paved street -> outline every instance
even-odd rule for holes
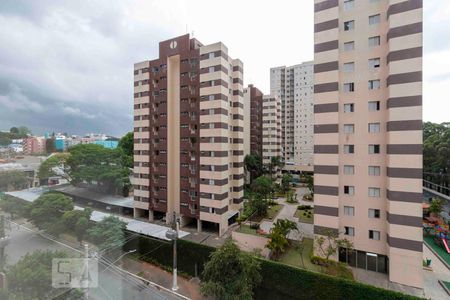
[[[136,279],[113,268],[109,268],[106,272],[102,272],[105,268],[105,264],[99,264],[99,287],[90,289],[89,295],[89,299],[101,300],[99,299],[121,300],[128,299],[132,300],[145,299],[180,299],[172,294],[159,290],[155,290],[150,288],[145,284]],[[12,238],[9,244],[6,248],[7,264],[14,264],[23,256],[27,253],[37,250],[63,250],[72,257],[80,257],[79,253],[42,237],[21,227],[11,225],[7,233]]]

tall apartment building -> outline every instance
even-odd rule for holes
[[[151,220],[164,217],[170,223],[174,212],[181,218],[181,226],[195,222],[199,231],[204,227],[214,228],[221,236],[237,216],[243,200],[243,106],[243,65],[241,60],[229,58],[227,47],[221,43],[204,45],[187,34],[159,43],[159,58],[138,63],[134,65],[134,191],[134,216]]]
[[[250,84],[247,88],[244,88],[244,156],[248,154],[256,154],[262,157],[263,147],[262,137],[263,107],[263,93],[257,88]]]
[[[276,157],[281,156],[281,138],[282,134],[281,129],[281,104],[279,99],[277,96],[267,95],[263,95],[262,118],[262,161],[264,165],[268,165],[271,161],[272,157]]]
[[[286,168],[291,170],[312,171],[313,159],[313,126],[314,122],[313,115],[313,62],[307,62],[289,67],[284,66],[270,69],[270,93],[279,97],[281,101],[282,142],[282,156],[286,163]]]
[[[46,152],[46,139],[43,137],[29,137],[23,140],[23,152],[30,155],[35,154],[42,154]]]
[[[422,0],[416,0],[325,0],[315,0],[315,11],[314,30],[315,34],[314,99],[315,124],[314,129],[315,234],[323,234],[325,230],[349,239],[353,242],[355,251],[340,249],[338,259],[356,267],[389,274],[390,281],[419,288],[423,287],[422,268],[422,103]]]

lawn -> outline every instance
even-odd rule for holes
[[[437,253],[441,259],[442,259],[448,264],[446,265],[450,265],[450,254],[446,252],[445,248],[435,244],[434,240],[434,236],[426,235],[424,235],[423,238],[425,243]]]
[[[239,228],[235,231],[238,232],[247,234],[258,235],[257,232],[257,230],[255,229],[250,228],[250,226],[249,225],[241,224]]]
[[[299,218],[299,222],[311,224],[315,223],[314,222],[314,209],[311,209],[307,210],[301,209],[300,211],[298,208],[294,215],[295,217]],[[311,213],[309,216],[308,212],[312,212]],[[303,214],[306,213],[306,216]]]
[[[277,204],[276,204],[269,207],[267,213],[267,217],[265,218],[272,220],[277,216],[278,212],[282,209],[283,205]]]
[[[313,240],[305,238],[302,243],[303,247],[301,253],[299,248],[293,247],[288,249],[280,258],[280,262],[288,265],[309,270],[343,278],[353,280],[353,274],[349,268],[342,264],[338,264],[332,265],[328,267],[322,267],[311,262],[310,257],[312,256],[313,246]]]

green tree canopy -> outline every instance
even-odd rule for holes
[[[240,251],[238,247],[230,240],[227,240],[224,245],[212,253],[209,260],[206,264],[203,273],[203,280],[201,284],[201,291],[206,295],[211,295],[218,299],[234,299],[238,300],[245,299],[252,299],[253,293],[253,289],[260,283],[261,279],[260,271],[261,267],[257,259],[249,254]]]
[[[273,258],[278,258],[280,254],[284,252],[289,243],[287,239],[287,235],[293,230],[298,230],[296,223],[290,220],[284,219],[278,219],[274,226],[271,230],[269,236],[269,240],[267,246],[272,252],[271,254]]]
[[[424,122],[423,132],[424,138],[423,143],[424,167],[424,171],[437,173],[442,172],[448,173],[450,170],[450,123],[437,124],[430,122]]]
[[[30,129],[25,126],[20,126],[18,129],[18,134],[22,136],[25,136],[32,133]]]
[[[29,208],[29,216],[33,223],[41,229],[45,230],[51,234],[57,235],[65,230],[64,225],[62,221],[62,217],[64,213],[68,211],[72,211],[74,208],[73,202],[71,198],[60,193],[51,192],[42,195],[32,203]]]
[[[70,155],[69,153],[59,153],[53,155],[44,161],[40,166],[38,172],[38,178],[42,180],[47,179],[52,176],[61,175],[67,179],[70,179],[66,173],[65,164],[67,160]],[[57,168],[64,173],[59,174],[55,173],[55,172],[56,167]]]
[[[8,136],[4,135],[0,135],[0,146],[6,146],[11,144],[12,143],[12,139]]]
[[[117,193],[122,192],[125,187],[129,187],[130,183],[129,179],[130,171],[126,164],[126,158],[120,149],[107,149],[100,145],[92,144],[81,144],[69,148],[70,156],[66,159],[67,171],[73,184],[84,182],[91,184],[97,184],[103,191]]]
[[[91,228],[87,232],[90,239],[98,246],[101,251],[106,251],[118,249],[122,249],[121,248],[125,241],[125,235],[126,223],[122,221],[118,218],[114,216],[108,216],[96,224]]]
[[[53,136],[46,140],[46,153],[49,154],[56,152],[57,152],[55,142],[55,137]]]
[[[282,175],[281,186],[283,192],[287,192],[289,190],[291,182],[292,182],[292,178],[293,178],[291,174],[287,173],[286,173]]]
[[[260,176],[254,180],[251,186],[251,190],[252,192],[260,195],[264,198],[267,199],[269,196],[274,190],[273,180],[270,177],[266,176]]]
[[[19,129],[16,127],[11,127],[10,129],[10,133],[15,134],[19,134]]]
[[[11,294],[9,295],[10,299],[28,299],[32,300],[45,299],[51,299],[50,295],[54,292],[62,292],[63,290],[59,289],[58,291],[52,288],[52,259],[57,258],[67,258],[68,256],[64,251],[43,251],[39,250],[32,253],[28,253],[23,257],[14,265],[8,268],[6,275],[8,279],[8,289]],[[66,299],[83,299],[81,292],[74,290],[66,294],[65,295]]]
[[[260,156],[256,154],[249,154],[245,156],[244,160],[245,168],[250,174],[250,184],[256,178],[262,175],[263,168],[262,164],[262,160]]]
[[[134,136],[133,132],[129,132],[121,138],[119,142],[118,147],[122,149],[125,155],[132,157],[134,153],[133,154],[134,146]]]
[[[22,214],[25,206],[20,200],[8,195],[2,195],[4,196],[0,196],[0,208],[4,211],[8,213],[10,213],[11,219],[13,219],[17,216]]]
[[[6,171],[0,171],[0,191],[8,191],[9,189],[18,190],[22,189],[27,188],[30,181],[25,173],[26,172],[15,170],[10,170]]]

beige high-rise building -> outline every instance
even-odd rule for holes
[[[270,91],[272,95],[276,95],[280,100],[281,108],[282,140],[281,144],[282,148],[281,155],[285,162],[285,169],[295,171],[312,171],[313,167],[313,126],[314,122],[313,107],[313,82],[314,76],[313,69],[314,63],[311,61],[288,67],[283,66],[270,69]]]
[[[340,250],[336,258],[355,267],[388,274],[390,281],[419,288],[423,287],[422,268],[422,88],[422,0],[416,0],[325,0],[315,0],[314,29],[315,33],[314,100],[315,123],[314,130],[314,197],[315,207],[314,230],[316,235],[323,234],[325,230],[353,241],[355,251]]]
[[[187,34],[159,43],[159,59],[137,63],[134,67],[134,181],[134,216],[147,219],[164,218],[170,223],[174,212],[181,218],[181,226],[192,224],[200,230],[204,228],[213,229],[221,236],[237,218],[243,199],[244,171],[243,116],[243,65],[241,60],[229,58],[227,47],[221,42],[205,46]]]
[[[270,164],[272,157],[277,157],[281,156],[281,104],[279,98],[276,96],[268,95],[264,95],[262,99],[262,161],[264,165]]]

